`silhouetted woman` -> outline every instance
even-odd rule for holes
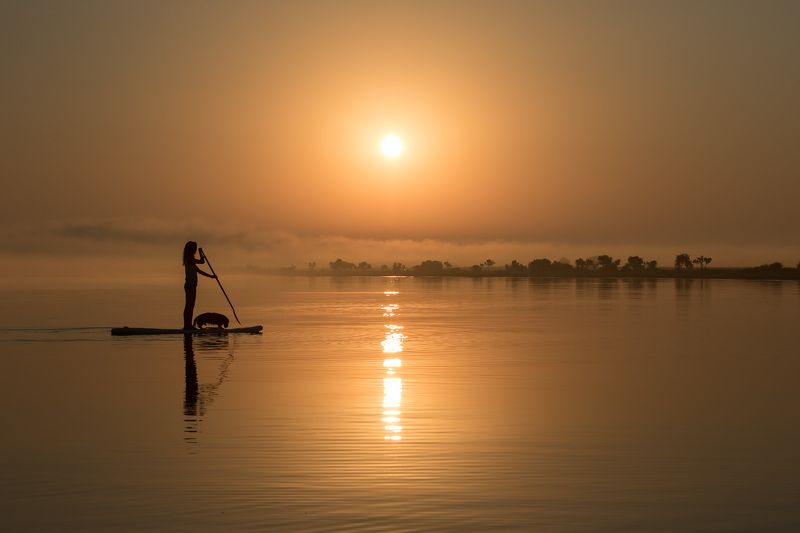
[[[197,273],[213,279],[217,277],[207,273],[198,268],[196,264],[204,264],[205,260],[200,247],[201,259],[195,258],[195,254],[198,250],[197,243],[193,241],[189,241],[184,245],[183,256],[183,263],[185,270],[185,283],[184,287],[186,296],[185,306],[183,314],[183,329],[193,329],[193,312],[196,299],[196,292],[198,280]]]

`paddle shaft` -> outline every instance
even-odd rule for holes
[[[208,258],[205,253],[201,250],[201,256],[205,261],[215,278],[222,292],[230,306],[233,312],[234,316],[239,324],[242,322],[239,320],[234,307],[232,303],[214,270]]]

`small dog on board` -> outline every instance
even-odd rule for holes
[[[205,325],[210,324],[215,325],[219,328],[228,328],[229,324],[229,319],[224,315],[219,313],[209,312],[207,313],[203,313],[195,317],[193,324],[194,327],[202,329]]]

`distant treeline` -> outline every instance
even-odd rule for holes
[[[470,266],[457,266],[447,261],[427,260],[411,267],[399,262],[376,266],[364,261],[355,263],[339,259],[329,262],[328,268],[319,268],[315,262],[309,262],[306,270],[298,269],[294,264],[277,272],[301,275],[371,276],[394,275],[431,276],[492,277],[629,277],[672,278],[677,277],[737,279],[800,279],[800,263],[795,267],[786,267],[781,263],[775,262],[754,267],[732,268],[711,268],[712,258],[703,255],[692,258],[688,253],[677,254],[672,266],[666,267],[659,266],[656,260],[646,260],[639,256],[629,256],[624,264],[621,259],[606,255],[575,259],[574,264],[567,259],[553,261],[547,258],[534,259],[525,264],[515,259],[501,267],[492,258]]]

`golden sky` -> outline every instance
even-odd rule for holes
[[[7,2],[0,17],[0,109],[2,113],[0,253],[21,265],[41,253],[124,256],[131,250],[156,257],[175,252],[191,236],[245,262],[276,265],[341,258],[382,262],[430,257],[472,264],[492,253],[501,262],[516,258],[643,254],[668,262],[678,252],[713,255],[718,264],[746,264],[780,260],[794,265],[800,257],[800,152],[797,148],[800,86],[800,2],[110,2]],[[388,132],[402,136],[406,149],[395,161],[383,157],[377,146]]]

